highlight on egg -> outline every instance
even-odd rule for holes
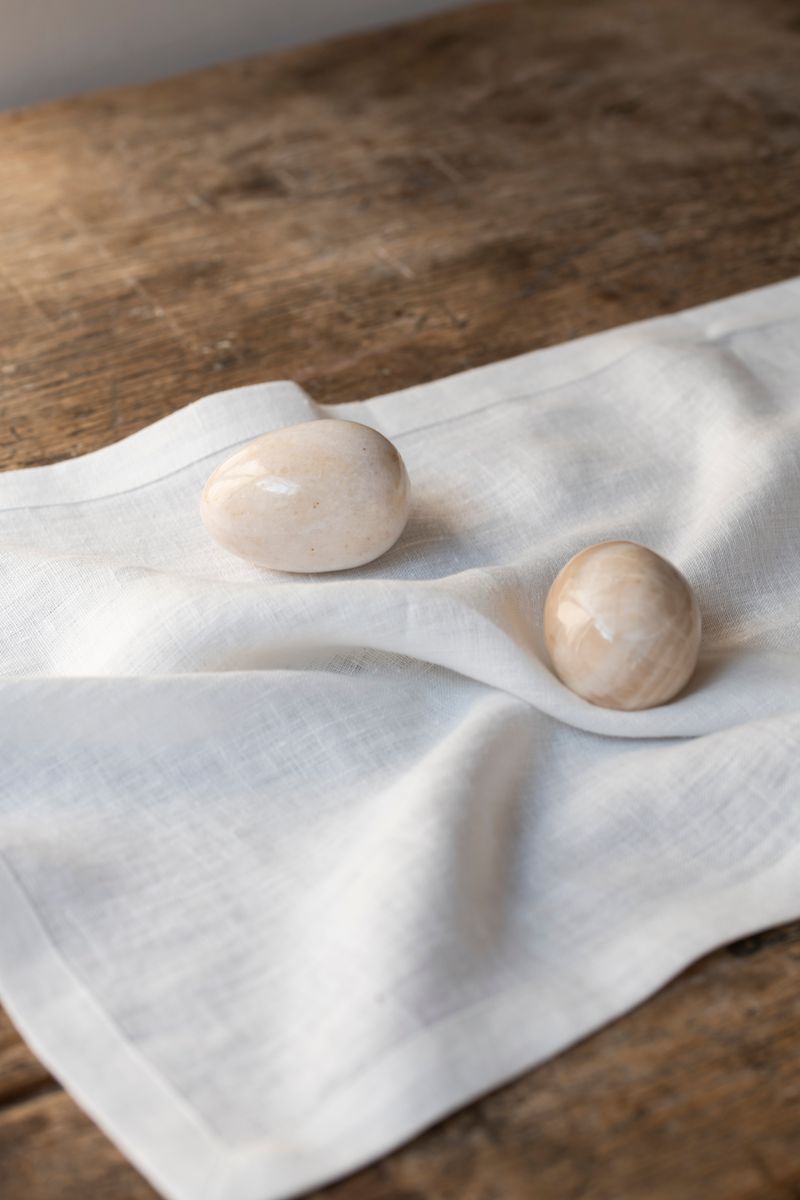
[[[555,672],[567,687],[593,704],[614,709],[637,710],[665,704],[687,684],[697,664],[701,637],[701,619],[697,602],[689,583],[673,564],[645,546],[630,541],[615,541],[589,546],[569,560],[556,577],[546,598],[544,618],[545,641]]]
[[[233,454],[212,472],[201,494],[201,517],[211,537],[231,553],[260,566],[278,571],[312,573],[344,570],[369,563],[390,550],[405,529],[410,507],[410,486],[404,462],[394,445],[379,432],[360,423],[325,417],[264,434]]]

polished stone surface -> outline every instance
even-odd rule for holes
[[[201,514],[210,535],[227,550],[258,565],[279,571],[311,573],[342,570],[367,563],[385,553],[398,539],[406,523],[410,504],[409,482],[403,460],[391,442],[370,427],[339,419],[320,419],[277,430],[252,441],[219,466],[209,478],[202,493]]]
[[[618,541],[594,545],[577,554],[563,567],[551,587],[546,600],[544,622],[546,643],[556,675],[573,691],[596,705],[634,711],[662,704],[673,698],[686,684],[694,671],[700,646],[701,622],[697,601],[686,579],[672,564],[648,548],[632,542]]]

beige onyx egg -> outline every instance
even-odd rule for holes
[[[594,545],[577,554],[563,567],[551,587],[545,603],[544,627],[546,644],[555,671],[564,684],[591,703],[613,709],[638,710],[660,705],[672,699],[687,683],[696,666],[701,638],[701,620],[698,605],[688,582],[672,564],[648,548],[632,542],[618,541]]]
[[[287,427],[262,436],[236,452],[215,470],[204,487],[201,502],[202,518],[210,535],[229,552],[266,568],[288,572],[315,572],[336,571],[363,565],[385,553],[398,539],[407,521],[410,501],[409,481],[402,458],[392,443],[372,428],[349,421],[325,418]]]

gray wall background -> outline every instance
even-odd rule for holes
[[[453,6],[455,0],[0,0],[0,108],[14,107],[105,86],[146,81],[226,60],[402,20]]]

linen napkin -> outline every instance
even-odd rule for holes
[[[326,410],[289,382],[213,394],[111,447],[65,463],[0,475],[0,997],[32,1048],[164,1195],[174,1200],[282,1200],[361,1166],[475,1096],[548,1057],[641,1000],[697,956],[722,942],[800,914],[800,280],[520,357],[377,399]],[[208,473],[240,444],[273,428],[311,419],[358,419],[394,439],[410,470],[414,510],[404,536],[384,558],[352,572],[304,577],[266,572],[231,557],[207,538],[198,516],[198,494]],[[557,569],[582,546],[619,537],[643,542],[678,564],[698,593],[705,625],[701,666],[690,688],[671,705],[634,714],[597,709],[566,690],[549,670],[540,628],[544,598]]]

